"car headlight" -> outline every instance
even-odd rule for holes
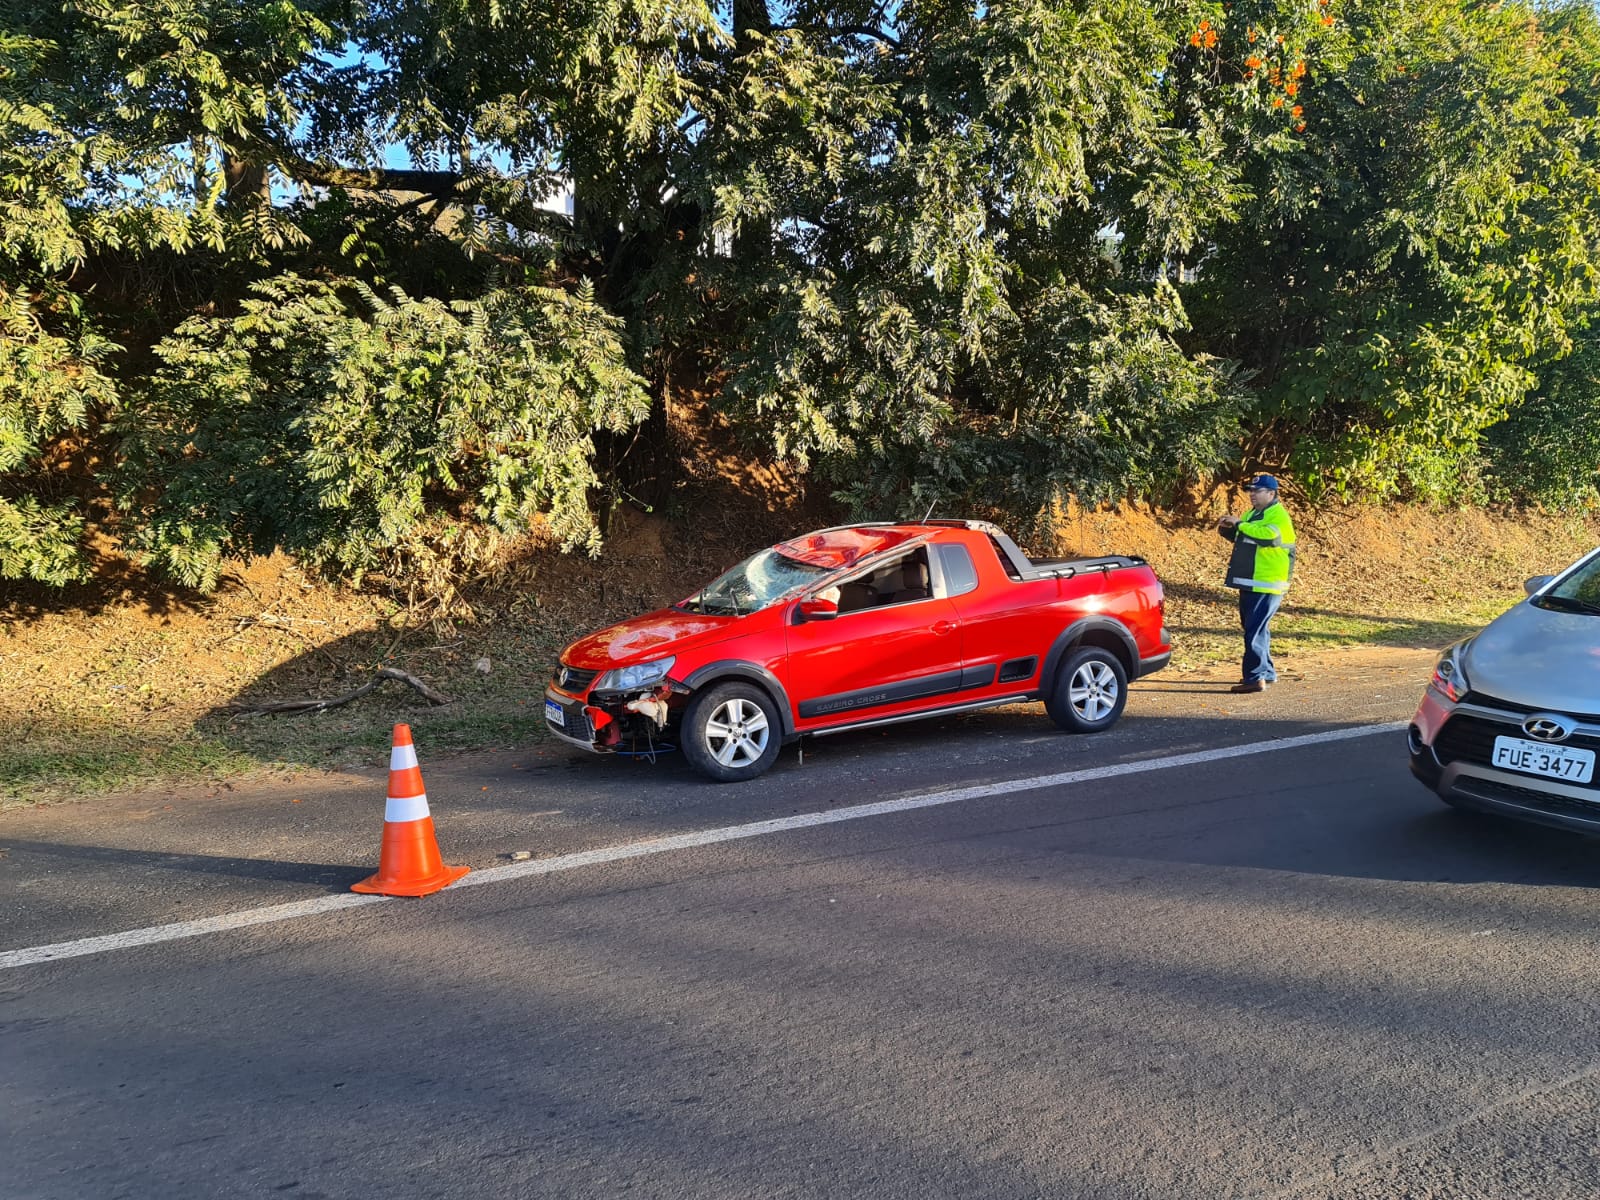
[[[595,684],[595,690],[618,691],[649,687],[664,679],[675,661],[673,655],[641,664],[607,671]]]
[[[1463,666],[1466,652],[1473,639],[1469,638],[1446,647],[1436,664],[1430,685],[1454,702],[1458,701],[1471,689]]]

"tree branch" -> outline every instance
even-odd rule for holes
[[[292,714],[324,711],[347,704],[371,691],[387,679],[397,680],[405,683],[417,691],[434,706],[453,702],[420,679],[396,668],[382,666],[368,683],[340,696],[324,700],[311,699],[268,702],[256,705],[233,705],[240,717],[287,713]]]
[[[829,37],[852,36],[863,36],[877,40],[896,49],[900,48],[900,42],[890,35],[878,28],[862,25],[831,26],[827,25],[790,25],[774,27],[773,32],[797,31],[822,34]]]
[[[881,30],[870,26],[854,25],[825,28],[824,32],[836,35],[852,35],[863,36],[880,41],[896,49],[900,48],[901,44],[898,40]]]
[[[371,191],[411,191],[438,197],[466,198],[473,194],[482,184],[474,179],[469,187],[462,188],[468,178],[456,172],[381,168],[347,168],[291,159],[282,163],[284,170],[298,181],[314,185]]]

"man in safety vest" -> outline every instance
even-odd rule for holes
[[[1270,623],[1290,585],[1296,553],[1296,536],[1291,518],[1278,499],[1279,485],[1274,476],[1262,474],[1249,483],[1252,510],[1243,517],[1224,516],[1218,526],[1220,535],[1234,544],[1226,579],[1227,586],[1239,589],[1239,608],[1244,640],[1242,680],[1230,690],[1235,693],[1261,693],[1277,678],[1270,651]]]

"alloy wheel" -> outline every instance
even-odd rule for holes
[[[1119,696],[1119,685],[1114,670],[1104,662],[1091,660],[1080,665],[1071,678],[1069,689],[1069,701],[1075,713],[1086,722],[1093,723],[1100,721],[1116,707]]]
[[[733,697],[718,705],[705,724],[705,740],[712,757],[724,767],[739,768],[747,766],[759,760],[765,751],[770,737],[770,729],[766,715],[757,704],[741,697]]]

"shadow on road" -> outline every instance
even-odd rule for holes
[[[1233,827],[1231,840],[1176,846],[1167,839],[1128,852],[1131,858],[1200,868],[1219,867],[1295,873],[1306,876],[1403,882],[1594,888],[1600,885],[1600,841],[1586,836],[1446,808],[1415,783],[1403,778],[1384,790],[1385,800],[1393,799],[1393,810],[1362,821],[1358,829],[1317,830],[1299,814],[1287,814],[1280,826]]]
[[[22,840],[7,838],[6,850],[43,857],[104,864],[108,867],[190,872],[258,880],[329,885],[329,891],[347,891],[350,885],[371,873],[371,869],[341,864],[314,863],[241,857],[167,852]]]

